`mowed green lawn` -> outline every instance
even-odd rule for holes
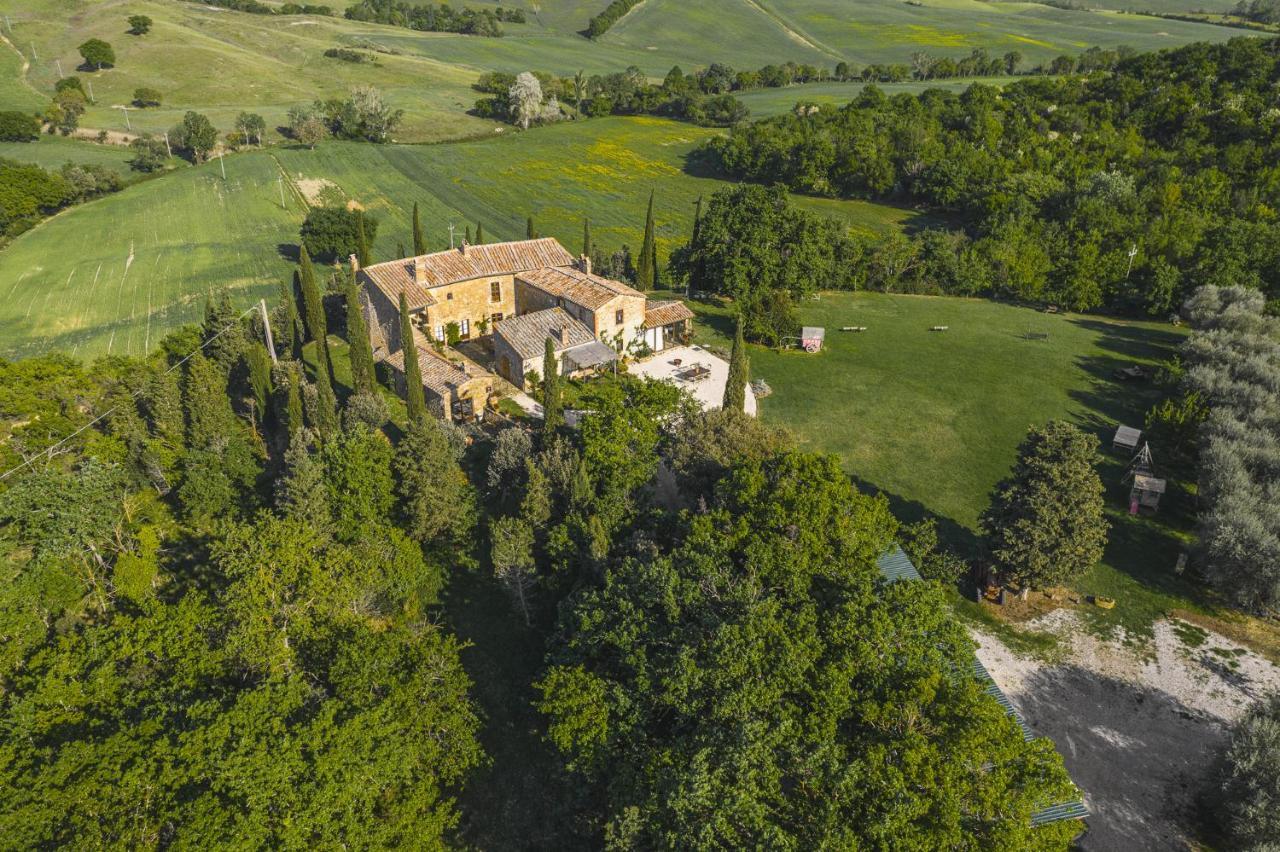
[[[583,217],[590,216],[594,240],[608,249],[640,245],[649,190],[656,189],[656,215],[662,256],[688,238],[695,200],[725,186],[725,182],[684,172],[686,155],[713,132],[665,120],[612,118],[562,125],[524,134],[511,132],[483,141],[424,146],[388,146],[330,142],[314,149],[280,148],[245,153],[143,182],[114,195],[68,210],[23,235],[0,253],[0,355],[11,357],[57,349],[86,356],[143,352],[169,329],[199,316],[206,296],[227,290],[240,306],[273,292],[291,268],[280,248],[295,244],[306,206],[291,190],[282,209],[278,179],[283,168],[292,180],[323,179],[335,184],[381,222],[373,252],[378,259],[393,259],[400,243],[412,246],[410,221],[413,202],[418,201],[431,248],[448,248],[450,222],[460,242],[468,224],[483,223],[488,241],[524,238],[526,217],[533,214],[539,232],[580,251]],[[799,203],[866,231],[912,225],[912,211],[861,202],[803,199]],[[48,166],[80,148],[68,143],[22,149],[26,153],[45,151]]]
[[[1104,630],[1120,625],[1140,633],[1163,614],[1178,609],[1222,619],[1224,611],[1197,586],[1174,575],[1172,568],[1193,524],[1194,502],[1184,483],[1173,480],[1160,515],[1134,519],[1125,513],[1127,489],[1121,482],[1128,459],[1107,453],[1117,423],[1140,427],[1160,393],[1150,382],[1126,383],[1114,379],[1113,370],[1134,364],[1155,364],[1172,357],[1184,333],[1165,324],[1076,315],[1053,315],[984,300],[857,293],[827,293],[801,307],[802,322],[826,327],[826,347],[820,355],[750,347],[752,377],[767,380],[774,392],[760,403],[764,421],[789,428],[806,449],[836,453],[858,485],[887,495],[897,516],[906,521],[934,515],[945,538],[970,553],[976,552],[978,516],[987,507],[993,486],[1009,472],[1028,428],[1055,418],[1069,420],[1099,437],[1105,454],[1102,469],[1112,530],[1105,560],[1075,584],[1080,594],[1116,597],[1122,604],[1113,612],[1091,607],[1085,611]],[[732,328],[729,306],[695,302],[697,341],[726,350]],[[867,326],[864,333],[841,332],[843,326]],[[931,332],[932,326],[949,326],[946,332]]]

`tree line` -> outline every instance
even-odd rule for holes
[[[476,9],[465,7],[456,10],[445,3],[416,5],[400,0],[363,0],[347,8],[343,16],[350,20],[374,22],[429,32],[447,32],[489,37],[502,37],[502,33],[500,22],[526,23],[526,16],[522,9],[505,9],[499,5],[496,9]]]
[[[107,166],[67,163],[55,170],[47,170],[37,165],[0,158],[0,243],[6,242],[29,229],[43,219],[71,205],[120,190],[124,185],[119,174]],[[0,114],[0,129],[5,125],[4,114]]]
[[[803,105],[786,115],[735,128],[728,136],[709,141],[702,152],[730,176],[822,196],[864,198],[920,205],[953,217],[952,229],[931,229],[885,247],[878,263],[865,267],[867,285],[896,290],[990,295],[1086,310],[1102,308],[1167,316],[1197,287],[1224,279],[1280,296],[1280,226],[1271,212],[1280,204],[1280,144],[1268,98],[1278,61],[1274,43],[1245,37],[1220,45],[1199,44],[1123,60],[1112,73],[1019,81],[999,90],[976,84],[960,95],[936,90],[888,97],[872,86],[845,107]],[[828,286],[858,286],[858,279],[847,279]]]

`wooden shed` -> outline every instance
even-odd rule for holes
[[[1144,509],[1153,512],[1158,510],[1161,497],[1166,492],[1167,481],[1145,473],[1134,473],[1130,496],[1129,513],[1135,515]]]
[[[1126,426],[1120,425],[1117,430],[1113,439],[1113,450],[1131,453],[1137,450],[1142,434],[1141,430]]]

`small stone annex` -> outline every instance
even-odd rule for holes
[[[433,343],[487,339],[484,350],[493,354],[489,369],[519,388],[524,388],[527,374],[540,376],[546,339],[552,339],[562,369],[567,375],[600,368],[624,355],[638,356],[687,342],[693,313],[680,301],[650,302],[645,294],[626,284],[593,274],[589,257],[575,257],[553,238],[469,246],[361,267],[352,258],[352,267],[362,288],[375,357],[403,376],[403,361],[398,304],[402,293],[419,337],[424,386],[445,418],[481,412],[484,402],[479,396],[492,392],[493,383],[475,371],[471,373],[436,352]]]

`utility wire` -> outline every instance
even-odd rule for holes
[[[62,439],[0,475],[0,481],[4,481],[11,475],[31,465],[40,458],[47,455],[51,458],[53,453],[61,446],[109,416],[119,408],[117,404]],[[246,310],[233,321],[203,342],[186,356],[166,370],[162,375],[167,375],[180,367],[205,348],[243,320],[245,316],[260,309],[256,305]],[[130,396],[135,399],[144,391],[140,389]]]

